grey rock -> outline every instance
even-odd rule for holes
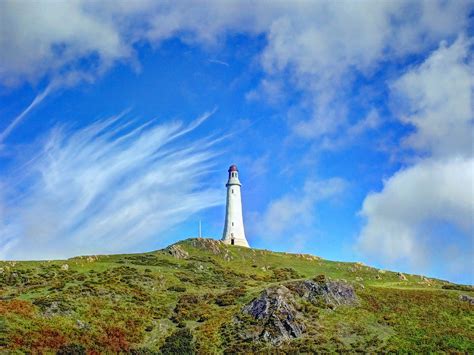
[[[397,275],[398,276],[400,280],[404,281],[408,281],[407,277],[402,273],[398,272]]]
[[[470,303],[472,305],[474,305],[474,297],[467,295],[466,295],[463,294],[459,296],[459,299],[462,301]]]
[[[171,254],[174,257],[178,259],[186,259],[189,257],[189,253],[185,251],[182,247],[176,244],[172,245],[165,249],[169,252],[167,253]]]
[[[43,313],[43,315],[47,317],[51,317],[59,315],[67,315],[70,313],[61,303],[61,302],[56,301],[52,301],[49,306],[50,307],[46,307]]]
[[[288,287],[296,292],[301,297],[309,301],[314,304],[318,304],[322,303],[333,308],[340,305],[353,305],[357,303],[357,298],[353,286],[345,282],[337,281],[323,281],[317,282],[310,280],[305,280],[289,284]]]
[[[90,329],[90,328],[89,324],[78,319],[77,318],[76,323],[77,327],[80,329]]]
[[[254,338],[275,344],[279,344],[283,341],[300,337],[303,333],[305,329],[301,314],[295,307],[296,302],[290,290],[284,286],[280,286],[267,289],[262,292],[259,297],[255,299],[243,308],[243,312],[258,320],[261,326],[256,334],[254,334]]]

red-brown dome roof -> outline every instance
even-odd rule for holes
[[[238,171],[237,166],[235,165],[231,165],[229,168],[228,172],[229,170],[229,172],[234,171]]]

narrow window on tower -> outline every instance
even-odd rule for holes
[[[234,189],[231,189],[232,195],[234,193]]]
[[[232,222],[232,226],[234,226],[234,222]]]

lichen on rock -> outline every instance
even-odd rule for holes
[[[182,247],[176,244],[170,246],[165,250],[167,250],[169,254],[178,259],[186,259],[189,257],[189,253],[185,251]]]
[[[474,297],[467,295],[463,294],[462,293],[459,297],[460,300],[464,302],[468,302],[469,304],[474,305]]]
[[[314,304],[320,305],[323,304],[333,308],[340,305],[353,305],[357,303],[357,298],[353,286],[345,282],[339,281],[330,281],[322,278],[318,278],[317,281],[309,280],[295,282],[288,284],[288,287],[295,292],[301,297],[309,301]]]
[[[286,286],[279,286],[266,289],[255,299],[243,308],[243,313],[250,315],[260,323],[260,327],[257,327],[251,337],[275,344],[279,344],[283,341],[300,337],[304,331],[305,327],[301,313],[296,309],[296,302],[292,293]]]
[[[197,238],[192,240],[192,245],[196,248],[206,250],[211,252],[216,255],[221,254],[224,248],[224,244],[222,241],[218,240],[211,239],[205,238]]]

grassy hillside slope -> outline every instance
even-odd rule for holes
[[[474,353],[474,306],[468,301],[460,299],[460,295],[474,296],[472,288],[415,275],[402,275],[369,267],[359,263],[332,262],[308,255],[281,253],[230,246],[208,239],[189,239],[163,250],[141,254],[78,257],[61,261],[0,262],[0,350],[10,353],[29,351],[70,353],[127,352],[138,354],[185,352],[209,353],[267,351],[279,349],[283,352],[344,351],[385,351],[402,350],[415,352],[444,351]],[[353,285],[358,299],[357,305],[333,307],[300,301],[296,306],[306,320],[303,336],[277,344],[260,341],[249,341],[242,336],[247,323],[257,322],[249,317],[242,317],[242,307],[257,297],[264,289],[303,279],[321,279],[344,280]]]

